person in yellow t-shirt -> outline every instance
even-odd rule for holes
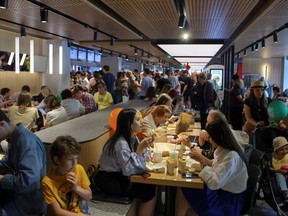
[[[77,164],[78,157],[80,153],[81,149],[79,144],[73,137],[69,136],[58,136],[55,140],[51,146],[50,151],[50,155],[53,162],[56,166],[48,172],[48,174],[43,178],[42,183],[42,188],[45,201],[47,205],[47,215],[84,215],[91,214],[88,210],[84,211],[81,207],[81,200],[89,201],[92,197],[92,193],[90,187],[90,182],[88,177],[84,169],[81,165]]]
[[[285,137],[279,136],[273,139],[273,141],[274,152],[272,154],[272,162],[273,168],[270,169],[275,172],[276,172],[276,181],[279,188],[284,202],[288,202],[288,190],[287,185],[286,178],[288,175],[288,142]]]
[[[94,99],[98,106],[98,110],[101,110],[109,107],[113,105],[113,100],[112,96],[109,92],[105,90],[105,84],[101,83],[98,86],[98,93],[97,91],[94,95]]]

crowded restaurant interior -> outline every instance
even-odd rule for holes
[[[288,215],[288,40],[287,0],[216,0],[38,0],[0,0],[0,216],[108,215],[147,216],[190,216],[254,215],[265,216]]]

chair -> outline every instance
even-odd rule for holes
[[[249,159],[249,164],[255,164],[256,166],[261,167],[262,165],[262,160],[264,156],[264,153],[261,151],[257,149],[253,149],[251,152]]]
[[[241,211],[242,216],[243,215],[248,213],[248,214],[253,216],[254,214],[255,199],[255,195],[258,190],[258,183],[260,179],[262,173],[260,169],[257,165],[253,164],[249,164],[248,167],[248,175],[247,188],[245,192],[245,199],[243,207]]]

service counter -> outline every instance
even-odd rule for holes
[[[136,100],[132,100],[124,103],[120,103],[106,109],[87,114],[79,117],[54,126],[37,132],[35,133],[42,141],[45,145],[47,160],[47,169],[53,168],[53,165],[49,153],[50,146],[56,137],[63,135],[70,135],[74,137],[81,145],[81,153],[77,162],[82,165],[86,171],[90,164],[98,165],[98,162],[104,145],[109,138],[111,131],[109,121],[110,112],[116,108],[135,108],[141,112],[145,112],[152,102],[150,101]]]

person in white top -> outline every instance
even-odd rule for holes
[[[197,214],[200,215],[239,215],[244,203],[244,193],[246,189],[248,177],[246,160],[242,150],[235,138],[227,123],[221,119],[217,119],[208,124],[206,130],[209,136],[209,141],[215,149],[213,161],[202,155],[190,142],[184,142],[191,150],[189,154],[190,157],[201,163],[204,167],[198,176],[203,180],[205,184],[203,189],[182,188],[177,190],[176,201],[175,215],[180,216]]]
[[[60,106],[60,103],[54,95],[50,95],[45,98],[46,109],[47,113],[43,120],[44,124],[44,127],[47,128],[61,123],[67,121],[67,114],[64,108]]]
[[[62,100],[61,102],[61,106],[65,108],[67,115],[67,119],[69,120],[80,116],[81,115],[85,114],[85,107],[81,104],[79,100],[75,99],[72,97],[72,93],[70,89],[64,89],[61,93]]]

